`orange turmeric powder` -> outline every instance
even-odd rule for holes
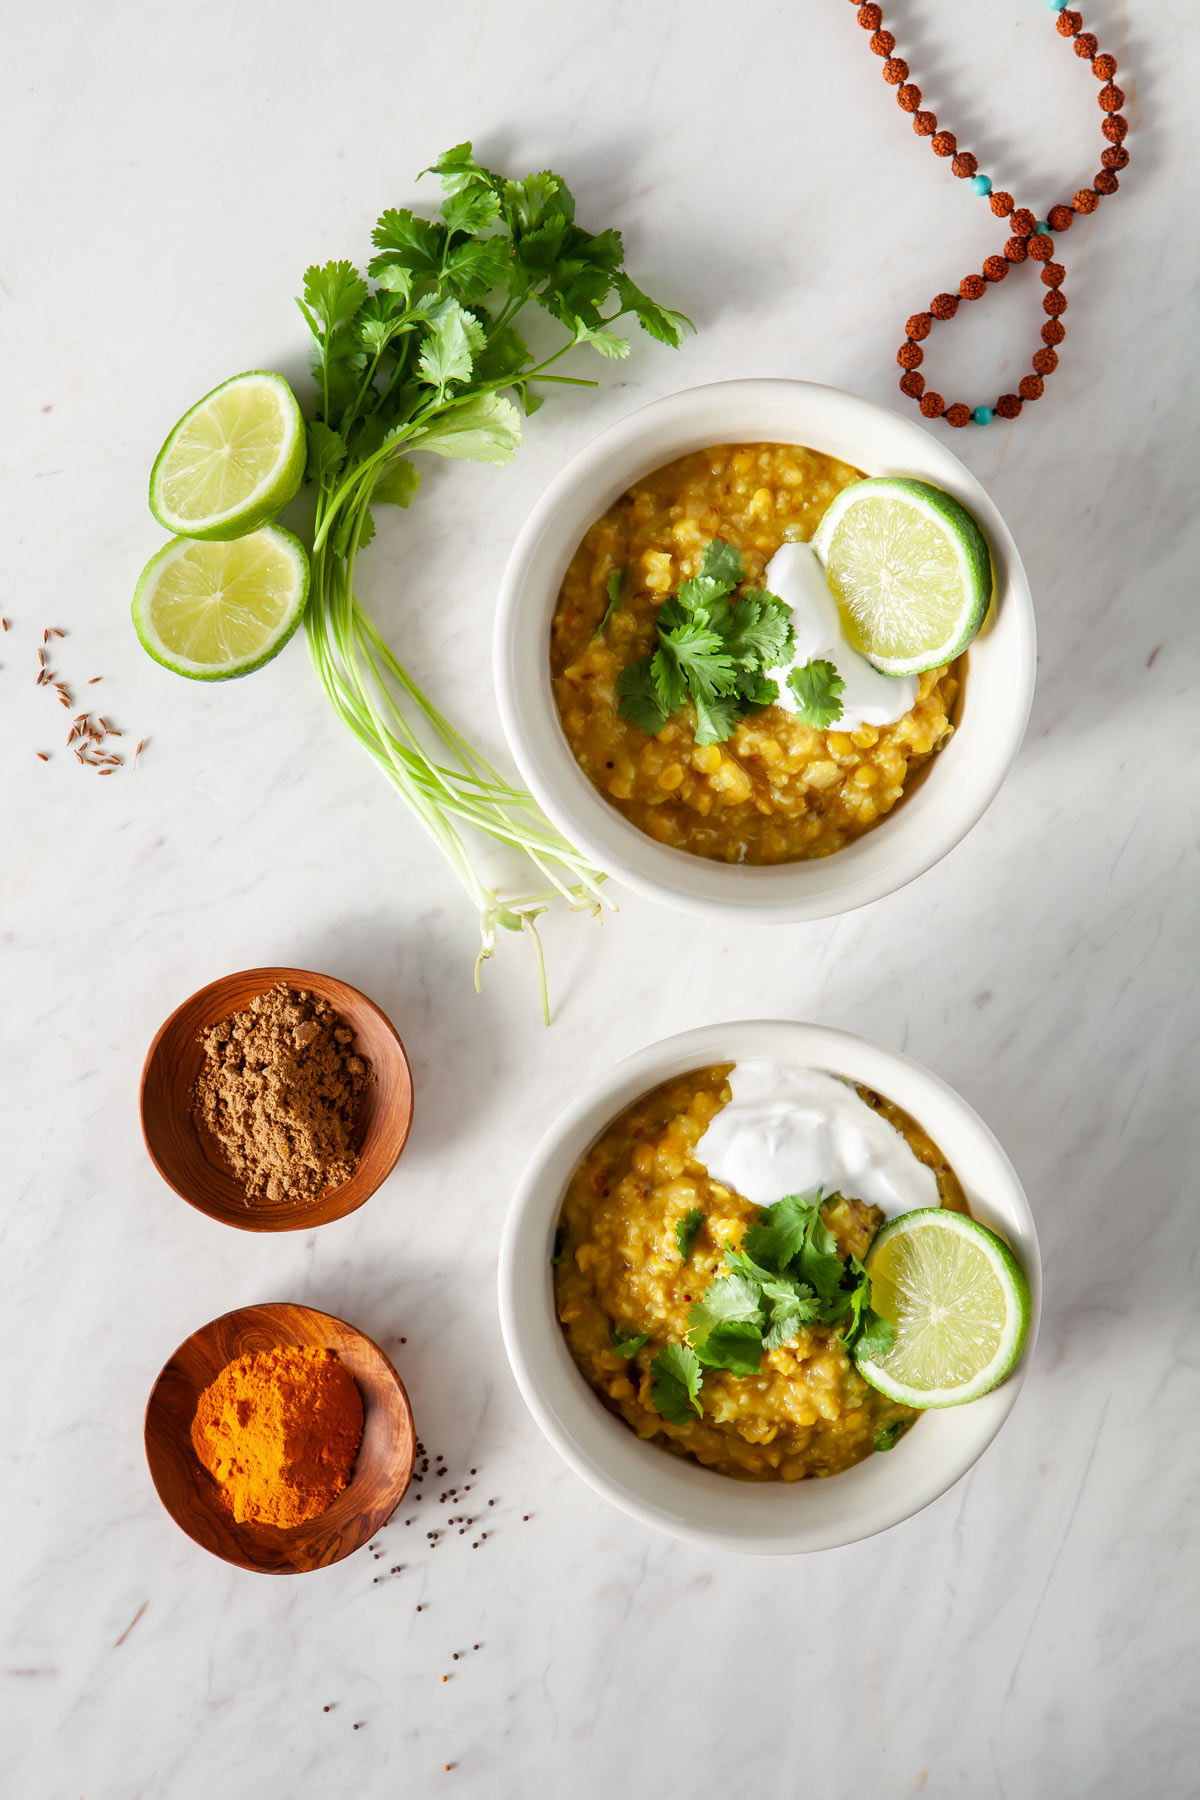
[[[284,1347],[241,1357],[229,1363],[201,1394],[190,1432],[197,1457],[218,1482],[236,1521],[290,1527],[321,1515],[348,1483],[364,1429],[362,1400],[352,1375],[331,1351],[315,1347]]]

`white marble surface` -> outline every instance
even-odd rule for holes
[[[4,553],[0,666],[4,1375],[1,1787],[21,1800],[313,1796],[889,1793],[1022,1799],[1195,1793],[1196,1558],[1195,1099],[1187,1063],[1195,965],[1195,305],[1185,199],[1195,168],[1185,0],[1133,19],[1106,0],[1096,27],[1128,69],[1133,162],[1120,197],[1069,234],[1069,335],[1048,398],[1018,423],[955,436],[1017,535],[1040,609],[1041,676],[1026,748],[1000,799],[966,844],[903,894],[842,920],[795,931],[691,926],[630,897],[603,931],[569,919],[546,933],[559,1020],[543,1033],[524,947],[512,941],[472,995],[473,921],[445,867],[327,711],[299,643],[254,680],[205,692],[145,660],[127,623],[132,580],[159,538],[143,504],[148,458],[183,407],[242,366],[304,367],[294,288],[307,260],[362,254],[377,209],[414,200],[414,172],[465,135],[516,174],[551,161],[576,185],[585,222],[623,226],[632,269],[701,326],[679,355],[642,341],[597,394],[548,404],[512,471],[448,468],[370,555],[365,589],[398,648],[463,719],[496,736],[487,665],[491,600],[507,548],[542,483],[574,447],[639,400],[717,376],[792,373],[897,401],[893,358],[906,316],[998,244],[996,223],[906,129],[845,3],[486,5],[74,3],[6,10],[0,287]],[[1012,1422],[971,1477],[923,1515],[871,1544],[780,1565],[702,1554],[626,1522],[560,1466],[525,1414],[503,1360],[492,1297],[497,1234],[513,1175],[578,1078],[646,1040],[717,1017],[808,1016],[898,1044],[953,1081],[999,1133],[1028,1187],[1045,1249],[1046,1313],[1037,1360]],[[159,1365],[194,1326],[229,1307],[267,1297],[306,1300],[354,1319],[398,1357],[425,1440],[495,1500],[482,1550],[393,1523],[383,1553],[290,1581],[241,1575],[194,1548],[159,1508],[141,1456],[141,1407]],[[220,972],[274,960],[324,968],[368,988],[400,1025],[417,1072],[417,1127],[398,1174],[364,1211],[316,1235],[256,1237],[220,1229],[175,1200],[142,1154],[135,1096],[143,1049],[171,1006]],[[909,0],[889,17],[934,107],[1000,182],[1042,206],[1099,166],[1094,86],[1035,0]],[[943,392],[983,397],[1016,382],[1041,322],[1033,282],[1013,279],[930,354]],[[140,769],[100,786],[60,750],[63,714],[30,678],[42,625],[70,630],[55,659],[146,752]]]

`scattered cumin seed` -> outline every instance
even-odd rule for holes
[[[40,667],[44,667],[45,663],[44,649],[39,649],[37,653]]]
[[[101,677],[94,677],[89,679],[86,685],[93,685],[99,682],[104,678]]]
[[[97,724],[99,729],[102,734],[106,734],[108,729],[106,723],[106,722],[102,716],[97,716]]]
[[[60,704],[68,708],[71,703],[69,697],[61,693],[59,695]]]
[[[136,768],[138,759],[143,749],[144,740],[139,740],[134,755],[132,767]]]
[[[44,636],[44,643],[51,637],[62,638],[67,635],[65,631],[60,628],[55,628],[51,627],[46,629]]]
[[[98,774],[102,776],[105,775],[109,775],[115,771],[110,767],[103,767],[98,769]]]
[[[40,761],[49,762],[49,757],[46,753],[36,752],[35,754]]]
[[[80,749],[76,748],[74,752],[77,758],[81,763],[85,763],[87,760]]]
[[[6,617],[0,617],[0,627],[5,632],[7,632],[9,628],[9,624]]]

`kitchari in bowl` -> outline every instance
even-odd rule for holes
[[[1016,1401],[1036,1333],[1039,1285],[1037,1235],[1017,1177],[987,1127],[951,1089],[907,1058],[844,1032],[782,1020],[708,1026],[638,1052],[584,1088],[534,1152],[512,1202],[500,1253],[499,1296],[504,1341],[521,1391],[548,1438],[583,1479],[640,1520],[706,1545],[762,1553],[793,1553],[851,1542],[906,1519],[957,1481],[989,1444]]]
[[[743,380],[690,389],[656,402],[611,427],[555,476],[517,539],[504,577],[494,639],[497,692],[505,733],[528,786],[555,825],[600,868],[649,897],[691,911],[788,923],[831,916],[885,896],[934,865],[979,821],[1014,761],[1031,704],[1035,661],[1031,597],[1010,533],[978,481],[921,427],[847,392],[800,381]]]
[[[555,1252],[556,1307],[573,1357],[590,1386],[636,1432],[725,1475],[783,1482],[836,1474],[876,1451],[890,1450],[930,1401],[923,1366],[931,1367],[938,1404],[948,1404],[946,1378],[975,1397],[1005,1377],[1020,1354],[1029,1308],[1022,1274],[989,1268],[983,1227],[974,1226],[966,1259],[954,1232],[950,1268],[933,1271],[945,1291],[918,1297],[929,1259],[914,1267],[910,1248],[899,1290],[893,1281],[882,1313],[868,1267],[871,1248],[884,1223],[946,1208],[964,1220],[969,1212],[960,1182],[935,1142],[886,1098],[822,1070],[758,1061],[698,1069],[664,1083],[625,1109],[590,1149],[567,1186]],[[887,1374],[899,1351],[904,1359],[900,1381]]]
[[[638,481],[587,531],[566,572],[553,618],[550,654],[556,704],[571,751],[591,783],[634,824],[663,844],[725,862],[760,864],[828,856],[881,822],[951,733],[965,674],[964,650],[983,622],[991,592],[991,559],[973,519],[950,497],[920,482],[865,481],[854,468],[816,450],[780,443],[720,444],[684,456]]]

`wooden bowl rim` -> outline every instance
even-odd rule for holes
[[[234,1308],[205,1322],[187,1335],[164,1362],[151,1385],[143,1412],[143,1449],[150,1478],[160,1505],[179,1530],[196,1546],[232,1566],[253,1574],[272,1575],[302,1574],[335,1565],[364,1547],[390,1520],[407,1492],[416,1463],[416,1430],[411,1403],[405,1383],[389,1357],[371,1337],[349,1321],[303,1302],[287,1301],[262,1301]],[[326,1563],[284,1564],[269,1569],[248,1559],[208,1545],[195,1536],[171,1506],[160,1487],[150,1447],[149,1429],[151,1408],[166,1373],[195,1338],[247,1313],[286,1313],[300,1311],[337,1326],[369,1348],[379,1358],[397,1392],[408,1423],[410,1454],[407,1469],[394,1501],[357,1545],[348,1545]],[[230,1527],[235,1535],[243,1529],[231,1516]],[[308,1524],[319,1524],[320,1516]],[[353,1485],[353,1472],[347,1489]]]
[[[350,1216],[370,1200],[394,1170],[410,1136],[415,1108],[415,1090],[410,1062],[400,1032],[380,1006],[360,989],[339,977],[302,969],[270,965],[229,972],[193,991],[173,1009],[154,1034],[143,1061],[138,1090],[139,1125],[146,1154],[162,1180],[179,1198],[214,1223],[261,1233],[319,1228]],[[146,1127],[145,1095],[149,1074],[160,1045],[181,1012],[206,995],[230,983],[269,976],[257,990],[264,993],[281,981],[290,986],[316,983],[334,985],[352,995],[375,1015],[395,1043],[407,1102],[407,1116],[391,1163],[353,1205],[333,1218],[313,1220],[312,1213],[340,1190],[333,1189],[296,1209],[287,1219],[271,1220],[255,1218],[249,1210],[246,1219],[228,1218],[212,1210],[205,1202],[176,1182],[163,1166],[151,1144]]]

